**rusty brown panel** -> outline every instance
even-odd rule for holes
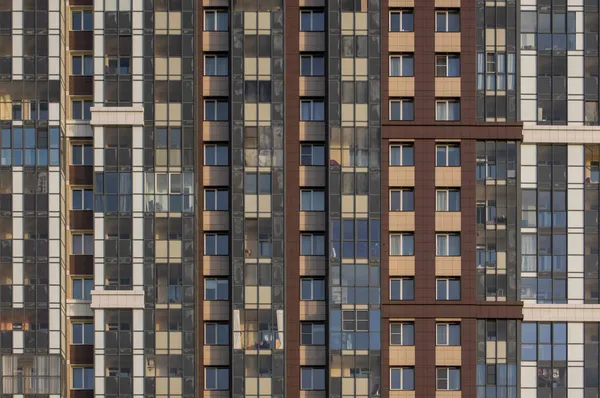
[[[70,6],[93,6],[94,2],[94,0],[70,0],[69,3]]]
[[[94,38],[93,31],[69,31],[69,50],[74,51],[94,51]]]
[[[69,94],[72,95],[85,96],[89,96],[93,95],[94,80],[94,76],[69,76]]]
[[[70,274],[75,275],[94,275],[94,259],[93,255],[70,255],[69,260],[69,264]]]
[[[92,230],[94,227],[94,218],[93,211],[89,210],[70,210],[70,226],[71,230]]]
[[[70,398],[94,398],[94,390],[71,390],[70,393]]]
[[[94,363],[94,345],[69,345],[69,359],[71,365],[88,365]]]
[[[93,185],[93,166],[71,165],[73,166],[69,166],[69,181],[70,185]]]

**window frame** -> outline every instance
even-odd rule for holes
[[[461,346],[461,326],[460,322],[437,322],[436,325],[436,346]],[[456,327],[458,327],[458,344],[453,344],[452,330],[456,331]],[[445,337],[444,341],[440,341],[440,336],[439,329],[444,327],[445,331]]]
[[[461,112],[460,103],[461,105],[460,99],[436,99],[436,110],[435,108],[436,116],[436,121],[461,121]],[[454,119],[450,119],[450,112],[449,112],[451,105],[458,105],[458,118]],[[442,119],[438,111],[438,104],[444,104],[445,111],[446,115],[446,119]]]
[[[414,98],[401,98],[399,99],[393,99],[389,100],[389,121],[414,121]],[[409,118],[404,116],[404,104],[412,104],[412,117]],[[394,104],[399,104],[399,109],[400,113],[399,118],[395,118],[392,111]]]
[[[435,14],[435,32],[446,33],[457,33],[461,32],[461,22],[460,17],[461,19],[460,9],[449,8],[447,9],[436,9]],[[450,15],[458,15],[458,26],[457,30],[450,30],[449,21],[450,23]],[[438,15],[441,15],[444,14],[445,24],[445,30],[440,30],[440,27],[438,23]]]
[[[204,166],[217,167],[229,166],[229,147],[227,144],[217,143],[204,143],[204,153],[203,160]],[[214,155],[210,157],[207,151],[212,149],[214,151]],[[222,164],[223,159],[219,158],[224,154],[226,155],[226,162]],[[207,163],[210,158],[213,164]]]
[[[404,366],[398,367],[390,367],[390,391],[415,391],[415,370],[413,366]],[[405,388],[404,383],[404,370],[412,370],[412,388]],[[400,377],[399,383],[400,387],[395,389],[393,386],[394,379],[393,375],[397,370]]]
[[[389,301],[414,301],[415,298],[414,293],[414,277],[394,277],[389,279]],[[404,281],[412,282],[412,298],[405,298],[404,289]],[[399,298],[394,298],[393,291],[394,291],[393,287],[396,281],[399,288]]]
[[[204,99],[204,121],[212,121],[214,122],[229,121],[229,101],[225,99]],[[227,107],[227,118],[219,118],[219,105],[223,105],[224,103]],[[212,103],[214,107],[214,113],[210,116],[213,118],[206,118],[209,117],[209,113],[207,110],[207,106]]]
[[[75,211],[88,211],[93,210],[94,193],[93,189],[89,188],[72,188],[71,193],[70,210]],[[74,196],[76,192],[81,192],[81,203],[79,204],[81,208],[74,208],[74,204],[76,203]],[[88,206],[86,208],[86,191],[90,195],[89,200]]]
[[[305,54],[300,54],[300,76],[305,77],[321,77],[325,76],[325,60],[324,55],[320,54],[309,54],[303,53]],[[314,59],[316,58],[321,58],[323,61],[323,69],[322,74],[315,74],[314,71],[315,70],[314,63]],[[310,74],[303,74],[303,69],[302,67],[304,58],[305,59],[310,59]]]
[[[71,298],[75,300],[91,301],[91,291],[94,290],[94,281],[92,277],[84,277],[76,276],[71,278]],[[76,282],[82,283],[80,284],[82,285],[78,288],[75,287]],[[76,297],[76,291],[80,290],[77,295],[82,297]],[[88,293],[86,288],[90,288]]]
[[[71,99],[71,120],[90,121],[91,119],[91,109],[94,105],[94,101],[91,99]],[[75,109],[76,105],[80,109],[81,117],[75,118]],[[87,106],[87,111],[85,110]]]
[[[230,332],[229,323],[225,322],[218,322],[210,321],[204,323],[204,345],[211,346],[226,346],[230,344]],[[213,342],[208,341],[208,335],[207,328],[210,327],[214,327],[215,333],[214,331],[215,341]],[[226,340],[224,343],[220,342],[220,334],[219,332],[224,325],[226,328],[226,334],[225,332]]]
[[[460,188],[442,188],[440,189],[436,189],[436,212],[461,212],[461,195]],[[453,193],[458,195],[458,208],[452,209],[451,206],[452,200],[451,202],[450,197]],[[445,209],[440,209],[438,205],[440,202],[438,199],[438,195],[445,192]]]
[[[460,301],[462,297],[461,288],[462,290],[461,281],[461,277],[436,277],[436,301]],[[452,281],[458,281],[459,289],[458,294],[458,298],[451,298],[450,289]],[[445,289],[446,293],[445,297],[440,297],[440,291],[438,286],[441,281],[445,284]]]
[[[204,278],[204,301],[229,301],[229,278],[214,277],[212,278]],[[215,299],[209,298],[208,299],[209,283],[215,283],[214,289],[215,293]],[[219,289],[222,285],[226,285],[225,293],[226,291],[226,296],[224,299],[223,296],[219,297],[219,293],[220,289]]]
[[[322,301],[326,300],[326,292],[327,288],[326,287],[324,278],[306,278],[302,277],[300,280],[300,301]],[[305,283],[310,283],[310,297],[304,296],[304,290],[303,288]],[[315,282],[320,282],[323,287],[322,291],[317,291],[320,289],[315,289]],[[320,293],[317,295],[315,295],[315,292]]]
[[[389,341],[391,346],[415,346],[414,337],[414,333],[415,327],[414,322],[389,322],[389,329],[390,337]],[[409,326],[412,327],[412,344],[405,344],[405,337],[406,333],[404,328]],[[395,343],[393,337],[398,335],[400,338],[400,343]],[[400,332],[394,332],[393,329],[394,326],[400,326]]]
[[[389,167],[414,167],[414,143],[402,143],[400,144],[394,144],[390,145],[389,150],[390,155],[389,158]],[[411,148],[412,156],[412,162],[409,164],[405,164],[404,160],[403,149],[405,148]],[[393,158],[392,153],[396,147],[399,150],[400,164],[397,165],[391,163]]]
[[[460,77],[461,73],[460,54],[454,53],[448,53],[442,54],[436,53],[435,58],[436,56],[436,72],[435,77]],[[450,59],[454,59],[458,61],[458,74],[449,74],[450,70]],[[439,64],[439,60],[443,58],[445,63],[446,64],[442,65]],[[439,68],[445,68],[444,73],[440,74],[439,72]]]
[[[209,53],[204,55],[204,67],[203,74],[204,76],[219,77],[224,77],[229,76],[229,58],[227,54],[219,54]],[[225,64],[227,68],[224,74],[220,73],[221,69],[218,62],[219,58],[225,59],[226,63]],[[207,64],[211,63],[214,62],[214,70],[217,74],[207,74]]]
[[[94,162],[93,156],[94,149],[92,144],[71,144],[71,150],[70,165],[79,166],[93,166]],[[80,148],[81,152],[81,156],[82,162],[81,164],[73,162],[75,157],[74,152],[75,148]],[[90,149],[89,150],[88,155],[91,155],[91,162],[87,163],[88,160],[86,154],[86,148]]]
[[[300,346],[324,346],[326,343],[326,327],[324,322],[300,322]],[[315,326],[322,327],[322,342],[315,342]],[[310,343],[306,343],[304,340],[304,336],[310,336]],[[310,325],[310,333],[305,333],[304,328]],[[320,333],[318,330],[316,333]]]
[[[94,9],[77,9],[71,11],[71,15],[70,28],[71,31],[94,31]],[[86,26],[85,21],[86,21],[85,16],[86,12],[87,13],[91,14],[91,22],[92,26]],[[74,22],[74,18],[77,16],[80,21],[81,29],[75,29]]]
[[[71,336],[70,343],[77,346],[84,345],[94,345],[94,325],[92,322],[74,321],[71,324]],[[76,342],[75,339],[76,334],[75,330],[75,326],[79,326],[81,329],[81,342]],[[86,333],[86,326],[91,326],[91,334],[88,328],[88,333]],[[85,339],[90,335],[91,340]]]
[[[91,54],[71,54],[71,63],[70,76],[94,76],[94,56]],[[81,63],[81,69],[80,73],[75,73],[74,68],[75,70],[74,61],[75,59],[79,59]],[[91,71],[88,70],[86,74],[86,58],[92,60],[91,67]]]
[[[326,207],[326,200],[325,191],[321,189],[300,189],[300,211],[309,212],[324,212]],[[304,199],[306,194],[310,194],[310,204],[306,204]],[[323,195],[322,196],[322,202],[320,207],[319,205],[319,194]],[[315,203],[315,195],[317,199]]]
[[[229,192],[228,188],[204,188],[204,211],[229,211]],[[207,205],[208,201],[206,196],[210,194],[214,194],[214,199],[215,209],[209,209]],[[218,200],[220,192],[225,192],[227,196],[228,201],[222,201]],[[226,206],[221,208],[220,205]]]
[[[448,143],[438,143],[435,147],[435,157],[436,167],[461,167],[461,148],[460,144]],[[451,157],[450,156],[450,148],[458,148],[458,164],[450,164]],[[438,157],[439,149],[443,149],[445,153],[445,164],[438,164]]]
[[[204,385],[204,389],[208,391],[226,391],[230,389],[229,381],[230,373],[228,367],[210,366],[204,367],[205,371],[204,374],[205,378]],[[223,377],[226,382],[226,388],[220,388],[219,383],[221,377]],[[215,383],[214,387],[210,387],[208,383],[210,378]],[[214,371],[214,378],[212,377],[209,378],[208,372],[211,372]],[[226,371],[225,375],[222,374]]]
[[[415,255],[414,242],[414,232],[393,232],[389,234],[390,257],[402,257],[413,256]],[[401,250],[399,254],[392,253],[392,238],[397,236],[401,237],[400,238],[400,246]],[[408,254],[404,254],[404,240],[405,236],[408,237],[412,237],[412,251]]]
[[[326,158],[325,149],[325,145],[321,144],[304,143],[301,144],[300,157],[300,166],[325,166],[325,156]],[[322,163],[316,163],[316,165],[314,161],[315,157],[315,148],[321,148],[322,152]],[[310,156],[310,164],[303,163],[303,157]],[[310,149],[310,155],[303,154],[303,149]]]
[[[225,233],[213,232],[204,232],[204,255],[209,256],[229,256],[229,234]],[[218,243],[219,237],[223,236],[227,237],[227,249],[226,253],[219,253],[219,247]],[[210,254],[207,248],[208,248],[207,239],[209,237],[213,237],[215,240],[214,254]]]
[[[327,380],[327,376],[326,371],[324,367],[308,367],[302,366],[304,367],[300,367],[300,391],[324,391],[326,388]],[[315,388],[315,384],[314,379],[315,371],[321,371],[323,374],[323,388]],[[311,371],[311,386],[304,386],[304,371],[309,370]]]
[[[415,212],[414,199],[414,188],[410,187],[404,187],[402,188],[393,188],[389,190],[389,212]],[[407,209],[404,204],[404,193],[412,193],[412,207]],[[393,206],[393,194],[398,192],[399,196],[399,205],[397,210]]]
[[[325,235],[322,233],[301,233],[300,236],[300,255],[303,256],[325,256],[327,252],[326,248],[325,247]],[[321,254],[314,254],[315,242],[314,243],[315,237],[324,239],[323,240],[323,253]],[[303,247],[303,237],[310,237],[311,241],[311,249],[310,254],[305,254],[302,249]]]
[[[71,388],[74,390],[94,390],[94,380],[95,376],[93,367],[85,366],[71,366]],[[81,383],[81,387],[76,387],[75,384],[76,379],[75,370],[77,369],[81,369],[81,377],[82,375]],[[91,373],[91,381],[92,385],[90,386],[86,385],[86,373]]]
[[[307,122],[322,122],[326,120],[325,104],[324,100],[318,99],[301,99],[300,104],[300,121]],[[315,112],[315,104],[322,104],[323,110],[323,119],[316,119]],[[309,118],[304,118],[305,116],[303,112],[303,104],[310,104],[310,113]]]
[[[323,10],[315,9],[301,9],[300,12],[299,31],[302,32],[323,32],[327,29],[325,29],[326,22],[325,17],[325,13]],[[323,16],[323,29],[319,30],[315,29],[313,29],[314,23],[314,19],[313,15],[315,14],[322,14]],[[309,30],[304,30],[303,28],[302,19],[303,15],[308,15],[306,14],[310,14],[310,25],[311,25]]]
[[[457,232],[436,232],[436,257],[461,257],[461,244],[462,246],[461,234]],[[449,254],[452,252],[450,242],[452,237],[458,237],[459,244],[458,247],[458,254]],[[438,238],[446,238],[446,248],[445,253],[441,251],[438,242]]]
[[[401,9],[394,9],[389,11],[389,32],[414,32],[414,8],[405,8]],[[412,23],[413,25],[411,30],[405,29],[403,25],[402,17],[404,13],[412,15]],[[399,15],[399,30],[392,30],[392,17],[395,13]]]
[[[389,56],[389,74],[388,72],[389,77],[415,77],[414,68],[414,53],[399,53],[397,54],[393,54]],[[412,61],[412,74],[404,74],[404,58],[411,59]],[[396,75],[397,74],[392,74],[392,63],[395,58],[398,58],[400,61],[400,74]]]
[[[71,246],[70,255],[94,255],[94,235],[90,233],[71,233]],[[76,254],[74,249],[76,245],[74,240],[76,236],[81,238],[81,248],[80,246],[81,252]],[[87,254],[86,250],[86,239],[91,239],[91,244],[92,252]]]
[[[203,22],[203,30],[206,32],[229,32],[229,13],[227,9],[211,8],[204,9]],[[218,14],[226,14],[227,18],[226,17],[227,24],[224,30],[218,23],[219,21]],[[215,29],[208,29],[207,16],[210,14],[214,15],[214,19]]]
[[[436,367],[436,391],[461,391],[461,384],[460,386],[462,376],[460,367]],[[459,385],[455,388],[451,388],[450,381],[451,380],[450,376],[450,372],[454,370],[454,371],[458,370],[459,374]],[[439,384],[441,380],[445,380],[446,384],[446,388],[440,388]],[[440,378],[440,371],[446,372],[445,377]]]

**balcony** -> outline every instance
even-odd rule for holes
[[[302,76],[299,79],[299,95],[302,97],[324,97],[325,95],[326,81],[324,77]]]
[[[69,260],[69,265],[70,273],[74,275],[94,275],[94,255],[70,255]]]
[[[71,230],[92,230],[94,227],[94,216],[92,210],[73,210],[69,212],[70,220],[70,226]]]
[[[69,51],[94,51],[94,31],[69,31]],[[71,0],[71,5],[73,5],[72,2]],[[84,1],[80,0],[78,1]]]
[[[326,170],[324,166],[300,166],[299,183],[301,187],[324,187],[326,184]]]
[[[299,52],[324,52],[326,43],[325,36],[325,32],[299,32]]]
[[[69,181],[70,185],[93,185],[93,166],[89,165],[90,166],[77,165],[73,165],[69,167]]]
[[[211,186],[224,187],[229,186],[229,167],[225,166],[204,166],[203,169],[203,186]]]
[[[69,358],[70,364],[75,365],[79,364],[83,365],[92,364],[94,363],[94,345],[69,345]]]
[[[93,95],[94,89],[94,76],[69,76],[69,95],[85,96],[89,96]]]
[[[203,34],[203,52],[225,52],[229,51],[229,32],[224,32],[205,31]]]

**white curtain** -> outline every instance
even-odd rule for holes
[[[390,69],[390,76],[401,76],[401,58],[399,57],[393,57],[391,58]]]
[[[391,235],[390,238],[390,255],[401,255],[401,235]]]
[[[436,205],[437,211],[447,211],[447,192],[445,191],[438,191],[437,194],[437,201]]]
[[[278,339],[277,343],[280,345],[276,345],[276,349],[283,349],[284,347],[284,311],[282,310],[277,310],[277,321]]]

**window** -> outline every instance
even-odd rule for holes
[[[325,211],[325,198],[324,191],[320,190],[301,190],[300,211]]]
[[[414,147],[412,143],[410,144],[394,145],[390,146],[390,166],[414,166]]]
[[[436,253],[437,256],[460,256],[461,252],[460,247],[460,234],[456,233],[437,233],[436,236],[436,246],[437,244]]]
[[[453,301],[456,300],[460,300],[460,278],[436,278],[436,300],[442,300],[444,301],[449,300]]]
[[[325,24],[323,11],[313,10],[302,10],[300,17],[300,31],[325,31],[324,26]]]
[[[94,344],[94,323],[77,323],[72,323],[72,344],[77,345],[90,345]]]
[[[204,31],[228,31],[228,12],[225,10],[205,10]]]
[[[91,108],[93,105],[93,100],[72,100],[72,113],[71,115],[73,120],[91,120]]]
[[[460,390],[460,368],[455,368],[450,367],[446,368],[436,368],[436,386],[437,390]]]
[[[204,210],[211,211],[228,211],[228,206],[229,200],[228,189],[205,189],[205,197]]]
[[[244,189],[246,194],[271,194],[271,173],[264,173],[245,172],[245,182]]]
[[[93,145],[72,145],[72,154],[71,165],[93,165]]]
[[[436,76],[441,77],[456,77],[460,76],[460,56],[457,54],[445,54],[441,55],[436,55]]]
[[[460,32],[460,15],[459,10],[437,10],[436,13],[436,32]]]
[[[324,323],[319,323],[301,322],[301,345],[325,345],[325,327]]]
[[[401,323],[390,323],[390,345],[397,345],[414,346],[414,322],[403,322]]]
[[[301,144],[301,166],[325,166],[325,149],[323,145],[315,144]]]
[[[94,288],[94,284],[93,279],[77,278],[72,278],[72,299],[86,300],[91,301],[91,292]]]
[[[229,368],[205,367],[205,390],[229,390]]]
[[[390,120],[401,121],[407,121],[414,120],[414,100],[407,98],[408,99],[390,100]]]
[[[209,322],[205,324],[205,345],[229,345],[229,325],[226,323],[219,323]]]
[[[315,368],[301,367],[301,390],[325,390],[325,368]]]
[[[72,20],[71,29],[74,31],[89,31],[93,30],[93,10],[84,10],[82,11],[72,11]]]
[[[456,121],[460,120],[460,101],[457,99],[453,100],[436,100],[436,121]]]
[[[228,76],[228,59],[227,55],[205,55],[204,76]]]
[[[394,233],[390,235],[390,256],[414,256],[414,233]]]
[[[412,32],[414,29],[414,17],[412,9],[403,9],[405,10],[393,11],[390,12],[390,32]]]
[[[228,114],[228,102],[225,100],[205,100],[205,111],[204,120],[209,121],[227,121],[229,117]]]
[[[229,238],[228,234],[210,233],[205,233],[205,255],[212,256],[228,256],[228,242]]]
[[[457,144],[445,144],[441,145],[436,145],[436,166],[441,167],[456,167],[460,166],[460,146]]]
[[[205,147],[204,160],[204,165],[211,166],[228,166],[228,157],[229,149],[226,144],[205,144],[204,149]]]
[[[460,336],[461,331],[459,323],[436,323],[436,345],[460,346],[461,339]]]
[[[205,300],[210,301],[224,301],[228,300],[228,291],[229,293],[228,284],[228,279],[222,278],[205,278]]]
[[[403,367],[401,368],[390,368],[390,390],[414,390],[414,367]]]
[[[301,55],[301,76],[324,76],[324,55]]]
[[[105,68],[107,74],[112,74],[127,75],[131,74],[131,57],[108,57],[107,64]]]
[[[72,234],[72,255],[93,255],[94,238],[92,234]]]
[[[321,100],[301,100],[301,121],[325,121],[325,111],[324,102]]]
[[[441,212],[456,212],[460,211],[460,189],[445,189],[443,190],[436,190],[436,211]]]
[[[404,76],[414,76],[414,58],[413,54],[403,54],[399,55],[390,56],[389,75],[393,77]]]
[[[93,189],[73,189],[72,191],[72,195],[71,210],[93,210]]]
[[[410,212],[414,211],[414,190],[406,188],[404,189],[396,189],[390,191],[390,211],[405,211]]]
[[[414,300],[414,278],[399,278],[397,279],[390,279],[390,300]]]
[[[323,234],[310,234],[303,233],[301,236],[301,256],[325,256],[325,240]]]
[[[72,388],[75,389],[94,390],[94,369],[91,367],[72,367]]]
[[[94,64],[93,55],[72,55],[72,62],[71,75],[83,75],[88,76],[93,75],[93,66]]]
[[[301,300],[306,301],[320,301],[325,300],[325,283],[324,279],[301,278]]]

